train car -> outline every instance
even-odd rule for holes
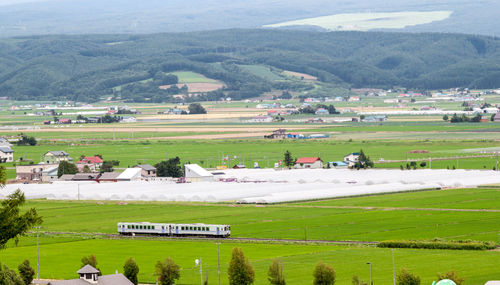
[[[217,237],[230,237],[230,225],[202,224],[199,223],[195,224],[182,224],[160,223],[153,223],[145,222],[133,223],[121,222],[117,224],[118,233],[122,235],[142,234],[174,236],[194,236]]]

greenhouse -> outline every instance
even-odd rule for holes
[[[273,203],[375,194],[430,189],[476,187],[480,185],[500,183],[500,172],[488,170],[383,170],[376,169],[372,170],[324,169],[304,169],[284,170],[262,169],[232,169],[223,171],[214,176],[213,182],[178,183],[161,181],[101,182],[55,182],[51,184],[8,184],[0,194],[0,199],[20,188],[24,192],[27,199],[88,200],[152,201],[188,201],[256,203]]]

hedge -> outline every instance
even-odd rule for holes
[[[462,250],[487,250],[496,248],[496,244],[492,242],[468,241],[444,241],[440,240],[426,241],[401,240],[399,241],[383,241],[377,244],[377,247],[384,248],[407,248],[430,249],[439,249]]]

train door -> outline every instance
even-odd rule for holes
[[[169,225],[169,236],[173,235],[172,234],[172,225]]]
[[[220,234],[219,227],[217,227],[216,230],[216,235],[219,236]]]
[[[165,227],[163,224],[161,227],[161,234],[165,234]]]
[[[175,229],[175,233],[178,234],[179,234],[179,226],[176,226]]]

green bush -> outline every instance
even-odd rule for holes
[[[379,243],[376,247],[385,248],[409,248],[432,249],[439,249],[462,250],[487,250],[496,248],[496,244],[492,242],[468,241],[444,241],[440,240],[426,241],[421,241],[404,240],[400,241],[384,241]]]

